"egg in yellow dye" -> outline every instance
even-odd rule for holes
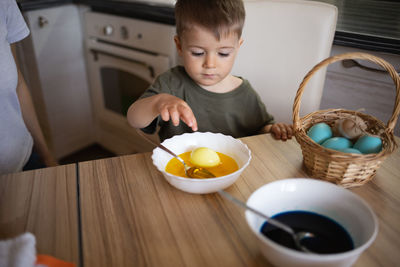
[[[231,157],[220,152],[216,152],[220,160],[219,164],[213,167],[207,167],[206,169],[213,173],[217,177],[225,176],[238,170],[239,169],[238,165],[235,160]],[[180,161],[173,157],[167,164],[165,168],[165,171],[173,175],[183,177],[187,177],[185,173],[183,165]],[[195,165],[190,161],[192,151],[191,151],[180,154],[179,157],[182,158],[191,168]]]
[[[219,165],[220,161],[220,159],[217,153],[213,150],[209,148],[205,147],[201,147],[194,149],[191,153],[190,158],[191,164],[192,162],[195,166],[207,168],[213,167]]]

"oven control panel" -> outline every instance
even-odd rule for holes
[[[176,52],[175,44],[173,39],[175,34],[175,26],[135,19],[100,13],[94,12],[87,12],[85,15],[85,25],[87,38],[99,40],[137,49],[147,51],[151,53],[167,55],[174,55]]]

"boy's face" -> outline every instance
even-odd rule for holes
[[[239,48],[243,41],[244,40],[238,38],[237,34],[233,33],[223,36],[218,41],[213,33],[207,29],[196,25],[193,26],[190,30],[186,30],[180,37],[175,36],[175,41],[179,55],[182,57],[185,69],[189,76],[198,84],[205,87],[215,85],[222,81],[229,75]]]

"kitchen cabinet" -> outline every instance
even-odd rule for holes
[[[30,36],[18,44],[18,54],[21,68],[32,94],[37,113],[46,138],[55,156],[59,159],[94,142],[92,114],[84,56],[81,21],[81,14],[86,7],[73,4],[68,4],[55,7],[22,12],[31,32]]]
[[[140,97],[143,93],[153,82],[157,76],[176,65],[177,55],[173,39],[175,32],[175,27],[167,24],[135,19],[96,12],[86,12],[84,17],[86,58],[96,134],[96,141],[111,152],[120,155],[151,151],[155,147],[142,138],[133,127],[129,125],[126,116],[129,106]],[[155,134],[150,136],[154,141],[159,142],[158,136]]]
[[[352,110],[365,109],[364,113],[371,115],[386,123],[392,115],[396,95],[395,86],[392,79],[387,72],[379,72],[380,66],[370,61],[357,61],[369,70],[355,66],[349,63],[344,65],[343,61],[334,63],[328,66],[325,86],[320,107],[321,109],[336,108],[342,108]],[[340,54],[350,52],[365,52],[380,57],[393,65],[398,72],[400,71],[400,55],[366,50],[355,48],[334,45],[332,49],[331,55]],[[395,128],[395,135],[400,136],[400,124],[398,121]]]

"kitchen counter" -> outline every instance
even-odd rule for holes
[[[79,0],[75,1],[90,6],[92,9],[94,11],[113,14],[123,16],[163,23],[171,25],[175,25],[174,9],[173,5],[160,4],[148,3],[139,1],[135,2],[117,1],[113,1],[85,0]]]
[[[338,45],[358,48],[368,50],[384,52],[396,54],[400,54],[400,3],[396,1],[364,0],[354,0],[350,1],[340,0],[311,0],[329,3],[337,6],[339,11],[337,28],[333,44]],[[139,1],[135,2],[102,0],[17,0],[22,10],[25,11],[70,3],[84,4],[89,6],[96,11],[131,17],[174,25],[175,21],[174,16],[173,6],[160,4],[148,3]]]
[[[65,4],[76,2],[77,1],[71,0],[16,0],[22,12],[33,10],[41,9],[44,8],[48,8]]]
[[[39,9],[73,3],[78,4],[83,4],[89,6],[94,11],[141,19],[150,21],[163,23],[171,25],[175,25],[174,10],[172,5],[151,3],[152,2],[138,1],[133,2],[131,1],[97,0],[17,0],[21,10],[24,12]]]
[[[312,0],[327,3],[338,6],[338,19],[336,32],[334,40],[334,45],[339,45],[353,47],[368,50],[400,54],[400,2],[396,1],[366,0],[354,0],[350,1],[340,0]]]

